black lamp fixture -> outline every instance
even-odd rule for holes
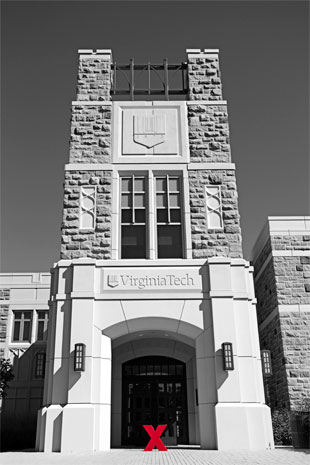
[[[230,370],[234,370],[233,350],[232,343],[228,342],[223,342],[225,343],[222,343],[223,365],[223,369],[226,371]]]
[[[261,353],[262,366],[263,374],[266,377],[271,376],[272,374],[271,355],[269,350],[262,350]]]
[[[85,356],[86,348],[85,344],[81,343],[77,343],[76,345],[75,343],[74,358],[74,371],[81,372],[81,371],[85,371]]]

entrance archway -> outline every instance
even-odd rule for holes
[[[186,381],[186,364],[176,359],[162,356],[146,356],[130,360],[122,365],[122,371],[122,445],[145,445],[148,441],[148,437],[142,425],[149,424],[156,428],[158,424],[167,424],[167,427],[161,438],[166,445],[188,444],[187,392]]]

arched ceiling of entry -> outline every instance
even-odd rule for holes
[[[118,345],[118,340],[121,343],[131,340],[150,337],[155,338],[168,338],[181,341],[191,346],[195,346],[195,339],[200,335],[203,330],[204,329],[190,323],[170,318],[158,317],[141,317],[125,321],[119,322],[104,329],[102,333],[108,336],[113,340],[113,345]]]
[[[119,338],[113,342],[113,354],[112,358],[115,368],[120,363],[143,356],[152,355],[159,355],[171,357],[186,363],[195,356],[195,349],[193,346],[193,341],[189,344],[179,339],[171,337],[160,337],[160,331],[156,336],[156,332],[151,331],[139,338],[139,333],[131,335],[131,339],[129,341],[127,336]]]

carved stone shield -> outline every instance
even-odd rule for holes
[[[165,115],[140,115],[138,116],[134,116],[133,140],[138,144],[142,145],[148,148],[151,148],[163,143],[166,139],[166,126]]]
[[[108,278],[107,281],[108,286],[114,288],[118,286],[119,284],[119,277],[116,275],[108,275],[107,278]]]

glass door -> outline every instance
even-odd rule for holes
[[[167,428],[161,437],[165,445],[188,444],[187,412],[186,371],[185,364],[174,359],[159,357],[144,357],[130,361],[123,365],[123,400],[122,423],[122,444],[146,446],[149,438],[142,425],[149,424],[156,428],[158,424],[167,424]]]

